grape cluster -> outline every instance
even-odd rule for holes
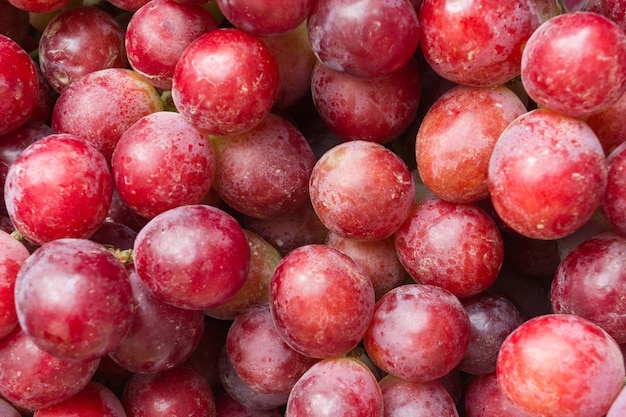
[[[53,0],[0,0],[0,281],[0,415],[10,417],[546,417],[624,417],[626,407],[626,0]]]

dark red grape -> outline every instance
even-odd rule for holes
[[[48,407],[42,408],[35,410],[33,417],[66,417],[72,415],[79,415],[82,417],[127,417],[126,413],[120,400],[112,391],[103,385],[94,381],[90,381],[81,391],[69,398],[61,402]]]
[[[608,171],[606,191],[601,201],[600,208],[602,213],[611,226],[619,233],[626,235],[626,143],[615,148],[607,158]]]
[[[308,16],[316,1],[314,0],[274,0],[269,2],[265,0],[217,0],[217,4],[220,10],[224,15],[226,19],[236,27],[246,32],[256,36],[276,35],[281,34],[293,29],[303,22]]]
[[[510,401],[502,391],[498,385],[496,373],[492,373],[475,376],[470,380],[466,389],[464,400],[464,407],[467,417],[533,417],[537,415],[526,412]]]
[[[432,416],[443,417],[458,417],[458,413],[454,401],[450,395],[439,381],[419,382],[413,382],[404,380],[387,374],[379,383],[382,392],[384,404],[384,417],[401,417],[405,415],[409,415],[413,417],[428,417]]]
[[[5,337],[18,326],[18,319],[15,307],[14,294],[15,283],[19,269],[30,255],[29,251],[24,245],[4,231],[0,233],[0,339]]]

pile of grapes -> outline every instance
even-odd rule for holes
[[[626,0],[0,0],[0,275],[0,416],[10,417],[624,417],[626,413],[625,365],[626,341]]]

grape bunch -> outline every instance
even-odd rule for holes
[[[0,415],[10,417],[548,417],[624,417],[626,405],[626,0],[39,0],[0,0],[0,283]]]

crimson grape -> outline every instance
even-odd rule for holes
[[[82,417],[127,417],[126,413],[120,400],[112,391],[103,385],[94,381],[90,381],[82,390],[73,396],[59,403],[43,408],[36,409],[32,417],[66,417],[72,415],[79,415]]]
[[[346,354],[360,342],[367,328],[374,308],[375,296],[373,285],[365,271],[348,256],[335,249],[324,245],[314,244],[299,247],[286,254],[277,267],[271,280],[269,301],[276,328],[281,336],[290,347],[305,355],[318,358],[326,358]]]
[[[29,28],[29,13],[26,11],[18,8],[6,0],[0,0],[0,34],[10,38],[21,46],[27,36]]]
[[[371,322],[364,336],[363,341],[366,352],[376,366],[387,373],[406,380],[420,382],[432,381],[444,376],[457,366],[461,361],[469,344],[471,331],[469,317],[461,302],[450,292],[442,288],[426,284],[407,284],[392,289],[377,302]]]
[[[189,358],[200,342],[204,328],[204,315],[202,311],[196,310],[183,309],[167,304],[153,295],[146,287],[135,271],[131,268],[129,276],[134,304],[134,313],[130,327],[125,336],[109,354],[112,359],[124,368],[136,373],[154,373],[177,367]]]
[[[415,59],[410,59],[404,66],[382,78],[376,79],[361,79],[342,72],[335,71],[320,62],[314,67],[311,81],[312,95],[317,111],[330,130],[344,140],[366,140],[386,144],[397,138],[409,127],[416,115],[418,109],[421,86],[420,70]]]
[[[224,15],[226,19],[236,27],[246,32],[256,36],[262,36],[282,34],[295,28],[299,25],[307,18],[313,7],[316,1],[312,0],[275,0],[271,1],[261,0],[217,0],[217,4],[220,10]]]
[[[190,43],[177,62],[172,80],[172,97],[177,110],[190,122],[201,130],[213,135],[232,135],[242,133],[256,126],[270,111],[275,101],[279,85],[279,67],[269,48],[259,39],[240,30],[232,28],[223,28],[203,34]]]
[[[511,333],[504,341],[498,356],[496,373],[498,385],[510,400],[524,410],[535,415],[597,417],[604,416],[623,386],[625,374],[623,357],[619,345],[601,328],[587,319],[571,314],[548,314],[527,320]]]
[[[460,298],[471,296],[479,293],[491,286],[498,276],[504,259],[504,245],[502,236],[496,224],[489,215],[476,205],[447,202],[436,197],[430,197],[417,202],[407,219],[395,234],[395,245],[399,260],[416,282],[438,286],[444,288]]]
[[[600,209],[602,213],[611,226],[619,233],[626,235],[626,176],[625,172],[626,164],[626,143],[615,148],[607,157],[608,170],[606,191],[601,201]]]
[[[216,412],[216,417],[283,417],[279,409],[261,410],[252,410],[240,404],[227,394],[222,394],[224,395],[217,396],[215,400]]]
[[[386,375],[379,383],[382,392],[384,404],[384,417],[401,417],[407,414],[413,417],[428,417],[432,416],[445,417],[458,417],[458,413],[454,402],[450,395],[439,381],[419,382],[413,382],[404,380],[391,375]]]
[[[153,294],[165,302],[181,308],[201,310],[218,305],[231,299],[244,284],[249,270],[250,256],[249,247],[242,228],[232,216],[218,208],[204,205],[189,205],[170,209],[156,216],[138,232],[134,248],[134,264],[138,274]]]
[[[418,17],[415,9],[410,2],[403,0],[327,0],[317,1],[307,20],[308,36],[314,52],[320,61],[332,70],[363,78],[379,78],[390,74],[405,66],[416,51],[420,38]]]
[[[0,95],[2,99],[0,103],[0,112],[3,116],[0,120],[0,135],[6,134],[22,126],[29,118],[33,112],[37,103],[39,88],[39,81],[36,67],[34,62],[25,50],[13,40],[0,34],[0,55],[3,64],[0,70]]]
[[[145,116],[138,120],[123,133],[116,146],[111,159],[111,166],[116,189],[121,199],[132,209],[144,218],[151,218],[169,209],[184,205],[200,203],[211,187],[215,173],[216,165],[215,154],[210,142],[203,134],[176,112],[159,111]]]
[[[555,16],[544,23],[532,34],[523,50],[521,62],[521,77],[525,90],[532,99],[541,106],[557,112],[575,117],[587,116],[606,109],[616,102],[626,91],[626,34],[617,24],[606,17],[596,13],[580,11]]]
[[[39,349],[30,337],[18,327],[6,337],[0,340],[0,361],[2,365],[0,369],[0,395],[7,400],[17,408],[32,411],[36,409],[47,407],[65,400],[80,392],[89,382],[95,374],[101,359],[96,359],[89,361],[72,361],[59,358]]]
[[[311,367],[298,381],[290,392],[285,412],[285,417],[333,417],[337,416],[354,417],[383,417],[383,395],[376,379],[367,366],[357,359],[349,357],[336,357],[322,360]]]
[[[18,319],[15,307],[14,295],[15,283],[17,276],[19,270],[30,254],[27,248],[17,240],[3,230],[0,234],[0,339],[6,336],[18,326]]]
[[[626,122],[620,116],[626,109],[626,93],[610,106],[602,111],[596,112],[586,118],[586,122],[596,134],[601,143],[606,155],[610,155],[614,149],[618,147],[621,143],[626,142]]]
[[[528,413],[509,400],[499,387],[496,372],[480,375],[472,377],[467,386],[464,399],[464,407],[467,417],[533,417],[537,414]]]
[[[491,200],[498,215],[510,228],[525,236],[538,239],[557,239],[571,234],[588,221],[599,206],[607,185],[607,165],[603,149],[597,137],[588,125],[580,120],[544,109],[536,109],[517,118],[505,129],[494,147],[489,164],[488,177]]]
[[[4,197],[8,214],[16,228],[30,242],[40,244],[61,238],[86,238],[93,234],[104,221],[111,203],[113,183],[106,159],[96,148],[74,135],[61,133],[47,136],[29,145],[17,158],[8,172],[4,190]]]
[[[90,360],[104,356],[117,347],[130,329],[134,310],[128,274],[124,266],[103,246],[86,239],[57,239],[43,245],[28,258],[19,270],[15,284],[15,304],[20,326],[36,345],[53,355],[70,360]]]
[[[124,31],[120,24],[108,13],[96,7],[83,6],[64,10],[53,18],[46,27],[41,36],[38,47],[40,68],[43,76],[56,92],[60,92],[79,77],[100,69],[117,67],[122,68],[126,67],[127,61],[124,46]]]
[[[327,151],[316,163],[311,174],[309,191],[312,204],[319,218],[329,230],[345,237],[367,240],[380,240],[393,235],[408,216],[414,201],[415,187],[409,168],[401,158],[379,143],[357,140],[340,144]]]
[[[308,185],[311,172],[316,161],[314,153],[306,139],[290,122],[273,114],[269,114],[252,129],[240,134],[213,138],[217,166],[215,176],[214,187],[221,199],[231,207],[244,215],[257,218],[270,218],[292,212],[310,198]]]

